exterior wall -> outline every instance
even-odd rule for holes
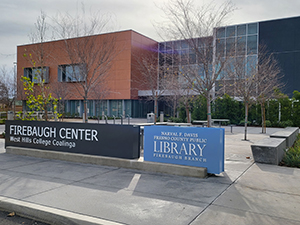
[[[300,17],[292,17],[294,18],[289,18],[266,21],[256,23],[242,24],[218,28],[217,29],[217,52],[223,51],[226,56],[226,49],[230,47],[230,43],[237,43],[237,45],[242,41],[245,43],[246,49],[250,50],[251,54],[250,55],[246,52],[245,57],[257,57],[258,45],[265,45],[270,53],[273,53],[279,64],[280,68],[282,71],[282,82],[285,86],[282,91],[290,97],[292,97],[294,90],[300,91],[300,77],[298,74],[300,70],[300,28]],[[244,26],[245,28],[245,34],[239,34],[239,30]],[[258,31],[256,34],[253,28],[257,23]],[[257,40],[257,46],[254,45],[255,40]],[[248,32],[251,28],[252,32]]]
[[[117,51],[115,59],[113,61],[111,69],[107,77],[107,86],[109,91],[109,95],[104,98],[107,99],[131,99],[131,95],[130,91],[131,87],[131,39],[132,31],[127,31],[118,33],[117,40],[117,45],[116,47]]]
[[[284,93],[288,94],[291,97],[294,90],[300,91],[300,75],[299,77],[300,66],[300,17],[296,17],[294,18],[290,18],[268,21],[263,22],[259,22],[259,43],[266,45],[269,51],[275,53],[275,57],[276,56],[284,76],[282,80],[285,84]]]
[[[218,57],[218,56],[227,58],[227,63],[234,66],[237,58],[244,59],[246,63],[243,64],[245,71],[246,72],[250,70],[256,66],[254,66],[257,62],[258,58],[259,28],[258,30],[259,24],[257,23],[249,23],[247,24],[241,24],[223,27],[215,28],[215,42],[216,52],[214,57]],[[215,89],[216,93],[225,94],[225,93],[230,94],[236,93],[233,89],[229,88],[224,88],[224,84],[233,84],[234,80],[226,78],[226,72],[220,75],[225,75],[225,80],[217,80],[215,85]]]
[[[158,57],[158,42],[155,41],[148,38],[146,38],[140,34],[136,33],[132,33],[132,44],[131,67],[132,65],[131,72],[131,76],[132,80],[131,84],[132,86],[131,90],[132,98],[134,99],[138,99],[138,91],[141,90],[148,90],[149,88],[145,82],[142,82],[143,78],[140,71],[140,66],[138,62],[136,61],[141,59],[141,57],[148,57],[147,61],[153,60],[153,64],[157,63]],[[155,77],[158,74],[154,74]]]
[[[41,50],[38,45],[25,45],[17,47],[17,75],[18,99],[23,100],[26,98],[23,92],[23,86],[21,81],[21,77],[24,76],[24,69],[27,68],[37,67],[40,66],[36,58]],[[44,43],[42,48],[44,52],[46,52],[44,59],[44,65],[49,67],[49,84],[46,85],[57,84],[57,65],[58,65],[57,61],[59,61],[59,64],[64,64],[68,63],[66,60],[66,56],[63,51],[61,51],[63,44],[61,40],[56,42],[52,42]],[[56,60],[53,60],[51,56]]]
[[[150,46],[158,42],[156,42],[133,31],[126,31],[81,38],[93,38],[95,42],[102,43],[103,38],[111,38],[115,40],[116,55],[112,61],[112,65],[103,81],[103,85],[105,85],[106,93],[102,98],[103,99],[116,100],[125,99],[138,99],[137,92],[138,86],[132,82],[132,52],[138,49],[147,49],[149,44]],[[79,100],[83,99],[82,95],[83,91],[79,83],[58,82],[58,66],[71,63],[65,47],[65,43],[64,39],[59,41],[45,42],[41,49],[39,44],[34,44],[19,46],[17,48],[17,65],[18,87],[22,87],[21,76],[24,76],[24,68],[38,67],[39,61],[37,58],[40,54],[40,49],[44,50],[44,61],[43,65],[49,67],[49,73],[50,77],[48,86],[50,87],[49,91],[53,93],[55,97],[60,97],[58,92],[56,96],[56,90],[68,90],[67,96],[63,99],[72,100]],[[18,98],[24,100],[26,96],[21,92],[22,88],[19,88]],[[88,99],[99,99],[97,96],[90,92]],[[34,53],[38,51],[38,55]],[[72,39],[68,41],[72,42]],[[81,93],[78,92],[79,89]]]

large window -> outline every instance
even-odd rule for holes
[[[257,56],[255,55],[253,56],[248,56],[247,59],[247,65],[246,72],[248,76],[251,75],[255,74],[255,73],[257,70]]]
[[[249,36],[247,37],[247,41],[248,55],[251,54],[257,54],[258,43],[257,42],[257,35],[252,35],[254,36]]]
[[[42,67],[37,67],[35,68],[24,68],[24,77],[25,77],[29,78],[31,82],[36,83],[40,83],[44,82],[45,83],[49,83],[49,67],[45,67],[41,68]]]
[[[232,37],[236,36],[235,31],[235,26],[230,26],[226,28],[226,37]]]
[[[216,48],[217,56],[223,56],[224,50],[225,45],[225,56],[232,53],[236,45],[236,55],[240,56],[243,55],[250,55],[257,54],[258,44],[258,23],[252,23],[250,24],[243,24],[235,26],[232,26],[217,28],[216,33],[217,31],[216,44]]]
[[[258,28],[257,23],[251,23],[253,24],[248,24],[248,35],[257,34],[258,33],[257,28]]]
[[[240,37],[238,37],[237,40],[237,49],[236,51],[237,55],[245,55],[246,53],[246,37],[244,36]]]
[[[226,54],[229,55],[233,54],[235,51],[235,38],[227,38],[226,41]]]
[[[58,81],[61,82],[79,82],[84,81],[84,66],[82,65],[62,65],[58,66]]]
[[[237,35],[239,36],[246,35],[246,25],[244,24],[242,25],[238,25],[237,28]]]
[[[216,52],[218,56],[218,57],[222,57],[224,56],[225,46],[225,39],[217,39],[216,48]]]
[[[225,29],[223,26],[222,28],[218,28],[217,31],[217,38],[224,38],[225,36]]]

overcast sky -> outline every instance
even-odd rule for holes
[[[169,1],[165,0],[92,0],[86,1],[64,0],[1,0],[0,3],[1,12],[0,17],[0,66],[5,65],[9,69],[13,67],[13,64],[16,60],[16,46],[29,43],[29,34],[34,28],[34,24],[42,9],[49,17],[53,17],[58,12],[64,13],[65,12],[75,15],[77,9],[80,8],[82,3],[84,4],[86,9],[99,10],[104,13],[109,13],[113,15],[116,30],[125,30],[132,29],[155,40],[159,40],[158,36],[154,28],[153,23],[158,22],[163,20],[162,15],[162,11],[156,6]],[[287,17],[300,16],[300,0],[232,0],[237,8],[228,21],[228,25],[233,24],[246,23]],[[204,4],[212,0],[196,0],[197,4]],[[224,2],[224,0],[215,0],[216,3],[220,2]]]

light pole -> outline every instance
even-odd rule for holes
[[[15,115],[16,109],[16,102],[17,86],[17,71],[16,73],[17,66],[17,62],[13,62],[14,68],[14,74],[13,87],[14,91],[13,92],[13,103],[14,107],[13,109],[14,113],[13,111],[13,116],[14,120],[16,119]]]

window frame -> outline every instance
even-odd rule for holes
[[[24,68],[24,75],[22,76],[29,78],[32,83],[37,84],[42,83],[42,77],[37,75],[33,75],[33,74],[37,74],[37,70],[39,70],[43,69],[45,74],[45,76],[43,76],[43,83],[49,83],[49,67],[44,66],[46,67],[30,67]]]
[[[80,70],[83,69],[84,65],[82,64],[64,64],[62,65],[58,65],[58,73],[57,78],[58,76],[58,82],[69,83],[77,83],[82,82],[86,81],[85,80],[81,73],[80,75]],[[78,70],[77,75],[76,74],[77,68]],[[74,73],[75,71],[75,75],[74,77]],[[72,74],[69,73],[71,72]],[[68,70],[69,69],[71,70]]]

